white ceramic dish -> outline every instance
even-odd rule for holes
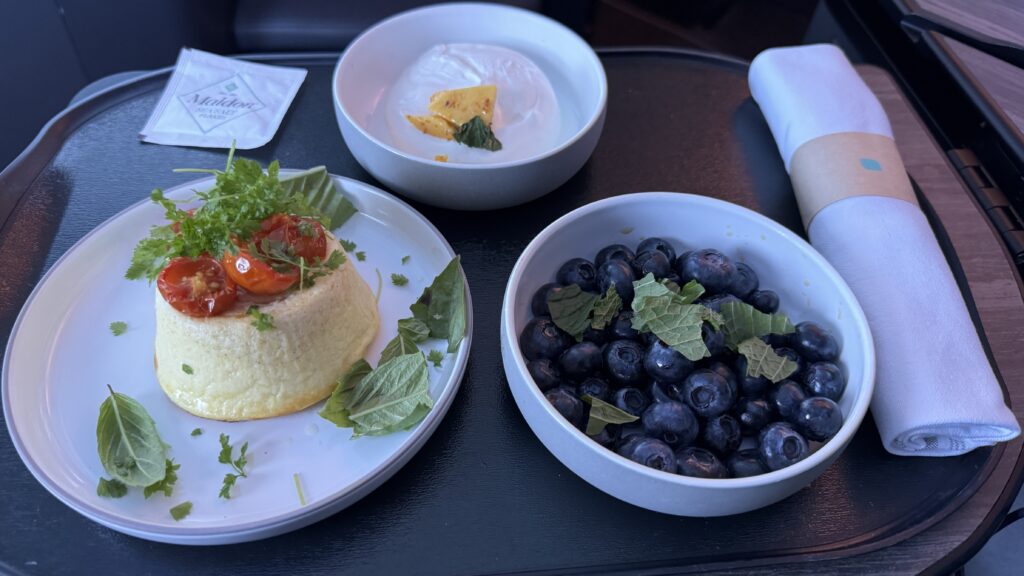
[[[571,470],[591,484],[617,498],[651,510],[683,516],[718,516],[745,512],[777,502],[808,485],[834,461],[850,441],[866,414],[874,386],[875,360],[871,335],[861,307],[841,277],[810,245],[774,221],[742,207],[715,199],[687,194],[655,192],[620,196],[585,205],[552,223],[529,244],[515,266],[507,286],[501,318],[501,345],[505,372],[514,397],[527,422],[544,445]],[[519,333],[532,315],[530,308],[531,297],[542,284],[552,281],[559,265],[572,257],[592,258],[599,248],[615,242],[633,246],[648,235],[669,239],[678,250],[713,247],[752,266],[760,277],[761,286],[778,292],[783,310],[794,322],[813,320],[827,326],[842,344],[841,363],[849,382],[840,403],[845,421],[838,434],[806,459],[788,468],[754,477],[731,479],[697,479],[654,470],[621,457],[597,444],[575,428],[550,405],[530,377],[518,344]]]
[[[28,299],[14,327],[4,359],[2,385],[4,416],[17,451],[38,481],[61,501],[89,518],[121,532],[148,539],[179,544],[225,544],[260,539],[299,528],[340,511],[377,487],[406,463],[438,426],[457,392],[470,350],[472,311],[467,288],[467,334],[457,352],[446,356],[440,369],[430,368],[430,392],[436,403],[426,418],[411,431],[350,441],[350,430],[339,428],[316,415],[323,402],[298,413],[270,419],[231,423],[203,419],[184,412],[166,399],[153,372],[154,290],[147,282],[123,279],[134,244],[154,225],[165,223],[162,209],[147,200],[122,211],[83,238],[50,268]],[[334,234],[356,242],[367,254],[364,262],[349,258],[373,290],[377,285],[376,268],[385,278],[380,299],[381,329],[366,355],[374,365],[385,344],[397,334],[397,319],[409,316],[409,306],[455,255],[451,247],[428,221],[409,206],[378,189],[353,180],[335,177],[336,183],[360,211]],[[97,497],[95,484],[105,474],[97,455],[95,431],[99,406],[107,395],[106,384],[137,399],[149,411],[180,469],[178,482],[170,499],[158,494],[145,501],[137,488],[118,500]],[[249,441],[249,476],[238,480],[230,501],[218,498],[220,483],[228,467],[217,462],[219,433],[229,434],[234,445]],[[166,191],[169,198],[180,200],[192,197],[192,190],[211,187],[212,177]],[[171,518],[168,508],[186,500],[193,502],[192,514],[178,523]],[[409,277],[409,285],[396,288],[386,279],[393,271]],[[126,321],[129,331],[115,338],[107,326],[113,321]],[[301,506],[292,476],[298,473],[306,503]],[[422,347],[444,349],[444,342],[429,340]],[[194,427],[203,429],[202,436],[189,436]]]
[[[359,163],[384,184],[416,200],[436,206],[467,210],[488,210],[516,205],[535,199],[557,188],[580,169],[593,152],[603,127],[608,84],[600,60],[586,42],[566,27],[537,13],[497,4],[464,4],[443,4],[409,11],[380,22],[353,41],[340,58],[334,74],[333,93],[336,115],[344,140]],[[380,126],[379,111],[391,87],[409,65],[435,45],[455,43],[491,44],[515,50],[533,61],[550,80],[560,106],[562,127],[556,147],[520,160],[483,164],[442,163],[401,151]]]

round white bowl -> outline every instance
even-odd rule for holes
[[[333,98],[337,119],[344,140],[358,162],[377,179],[394,190],[425,204],[464,210],[488,210],[512,206],[533,200],[559,187],[583,166],[594,150],[603,127],[607,95],[607,82],[603,67],[593,50],[578,35],[554,20],[526,10],[494,4],[455,3],[437,5],[405,12],[378,23],[353,41],[339,59],[333,78]],[[371,127],[374,112],[403,70],[430,48],[441,43],[478,43],[498,45],[520,52],[534,62],[551,81],[563,118],[562,135],[556,147],[531,157],[508,162],[485,164],[444,163],[403,152],[387,141],[387,135]]]
[[[504,368],[515,400],[534,433],[559,460],[588,483],[619,499],[650,510],[685,516],[721,516],[749,511],[782,500],[814,481],[840,454],[856,432],[868,409],[874,385],[875,361],[872,339],[865,316],[850,289],[830,264],[806,242],[776,222],[750,210],[720,200],[688,194],[653,192],[620,196],[589,204],[565,215],[547,227],[527,247],[515,266],[507,286],[501,318],[501,343]],[[552,281],[560,264],[573,257],[592,258],[600,247],[617,242],[633,247],[647,236],[658,236],[671,241],[678,251],[713,247],[750,265],[758,273],[762,287],[778,292],[782,310],[795,322],[812,320],[829,328],[842,346],[840,362],[849,383],[839,403],[845,420],[838,434],[801,462],[784,469],[753,477],[729,479],[699,479],[658,471],[633,462],[597,444],[563,418],[546,400],[531,378],[518,344],[519,333],[532,316],[529,302],[539,286]]]

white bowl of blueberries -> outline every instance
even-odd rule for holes
[[[527,246],[508,281],[502,313],[501,341],[504,366],[512,394],[531,429],[551,452],[582,479],[614,497],[651,510],[683,516],[717,516],[740,513],[772,504],[808,486],[840,455],[859,427],[870,405],[876,362],[868,324],[856,299],[838,273],[803,239],[770,219],[742,207],[711,198],[680,193],[652,192],[622,195],[583,206],[552,223]]]

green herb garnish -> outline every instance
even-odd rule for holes
[[[501,142],[497,139],[489,125],[479,116],[475,116],[470,120],[463,124],[457,129],[453,135],[453,140],[469,147],[480,148],[492,151],[496,151],[501,150],[502,146]]]
[[[552,291],[548,293],[547,301],[552,320],[556,326],[571,335],[578,341],[582,339],[582,335],[591,324],[590,317],[599,298],[596,294],[585,292],[577,284],[571,284],[557,291]]]
[[[172,459],[167,459],[165,463],[165,475],[163,479],[144,488],[144,497],[147,499],[157,492],[162,492],[168,497],[172,495],[173,487],[178,479],[176,472],[180,468],[180,464],[175,464]]]
[[[230,465],[234,471],[225,475],[219,497],[227,499],[231,497],[230,492],[239,477],[243,478],[247,477],[245,470],[247,463],[246,451],[247,453],[248,442],[243,443],[240,449],[238,459],[232,459],[233,449],[231,445],[229,436],[221,433],[219,437],[221,448],[218,458],[219,463]]]
[[[126,322],[120,321],[117,321],[110,323],[109,328],[111,332],[114,336],[119,336],[123,334],[127,331],[128,326]]]
[[[345,252],[351,253],[355,251],[357,246],[355,242],[344,239],[338,239],[338,240]]]
[[[427,361],[432,363],[435,368],[440,368],[442,361],[444,357],[444,353],[437,349],[431,349],[427,356]]]
[[[599,434],[609,424],[624,424],[637,421],[638,417],[628,413],[611,404],[589,395],[584,395],[581,399],[586,403],[590,405],[589,415],[586,430],[586,434],[591,436]]]
[[[404,335],[414,342],[422,342],[429,338],[430,332],[429,327],[423,322],[415,318],[407,318],[398,320],[398,333]]]
[[[763,376],[774,383],[780,382],[795,373],[798,368],[798,364],[792,360],[776,353],[773,348],[764,342],[760,338],[754,337],[741,342],[738,346],[738,352],[747,358],[747,376],[754,378]]]
[[[382,351],[379,364],[383,364],[394,358],[404,355],[419,352],[415,342],[403,333],[399,331],[399,334],[388,343]]]
[[[175,521],[180,521],[189,515],[192,508],[192,502],[187,501],[170,508],[170,514]]]
[[[304,197],[309,206],[325,216],[326,223],[325,227],[331,229],[339,228],[358,211],[352,203],[340,191],[324,166],[319,166],[300,172],[291,172],[280,175],[279,180],[284,194],[297,195]]]
[[[252,318],[251,324],[260,332],[276,328],[275,327],[272,315],[261,312],[257,306],[250,306],[245,313]]]
[[[410,256],[408,255],[401,257],[401,264],[404,265],[408,263],[410,259]]]
[[[201,428],[194,428],[190,435],[194,437],[199,436],[203,434],[203,429]]]
[[[455,351],[464,337],[466,329],[466,307],[465,286],[460,265],[460,257],[456,256],[423,292],[419,298],[410,308],[414,316],[428,326],[432,337],[448,339],[448,353]]]
[[[788,334],[794,331],[795,327],[785,315],[780,313],[768,314],[759,311],[749,304],[742,302],[727,302],[721,305],[721,312],[726,338],[726,344],[735,351],[741,343],[751,338],[758,338],[772,334]]]
[[[357,260],[361,262],[366,260],[366,255],[364,251],[357,251],[355,254]]]
[[[298,497],[301,506],[305,506],[306,502],[300,482],[298,473],[293,473],[293,481]]]
[[[100,478],[96,491],[96,494],[101,497],[108,498],[120,498],[126,495],[128,490],[126,485],[120,481],[116,479],[109,480],[105,478]]]
[[[391,281],[394,286],[399,286],[399,287],[407,285],[409,281],[408,278],[401,274],[393,273],[391,275]]]
[[[343,378],[320,414],[337,425],[353,428],[353,438],[365,435],[381,435],[410,428],[423,419],[433,405],[430,395],[426,360],[422,352],[416,352],[395,357],[382,363],[375,370],[368,370],[369,366],[362,360]]]
[[[667,345],[684,355],[688,360],[695,361],[711,355],[702,338],[702,323],[711,317],[711,311],[702,305],[687,303],[688,298],[671,290],[654,279],[651,273],[643,278],[634,282],[634,299],[631,306],[634,312],[632,327],[640,332],[652,332]]]
[[[621,310],[622,306],[622,301],[614,286],[609,286],[607,292],[596,301],[593,310],[593,318],[591,322],[591,327],[595,330],[604,330]]]
[[[158,434],[155,423],[141,404],[124,394],[115,393],[108,384],[109,397],[101,404],[96,432],[99,458],[106,472],[114,479],[128,486],[148,486],[165,479],[165,445]]]
[[[190,365],[183,363],[181,366],[182,371],[187,375],[191,375],[195,374],[193,369]]]

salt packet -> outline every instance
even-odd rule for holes
[[[252,63],[183,47],[163,94],[140,134],[141,141],[158,144],[218,148],[252,149],[262,146],[272,139],[306,75],[307,70]]]

